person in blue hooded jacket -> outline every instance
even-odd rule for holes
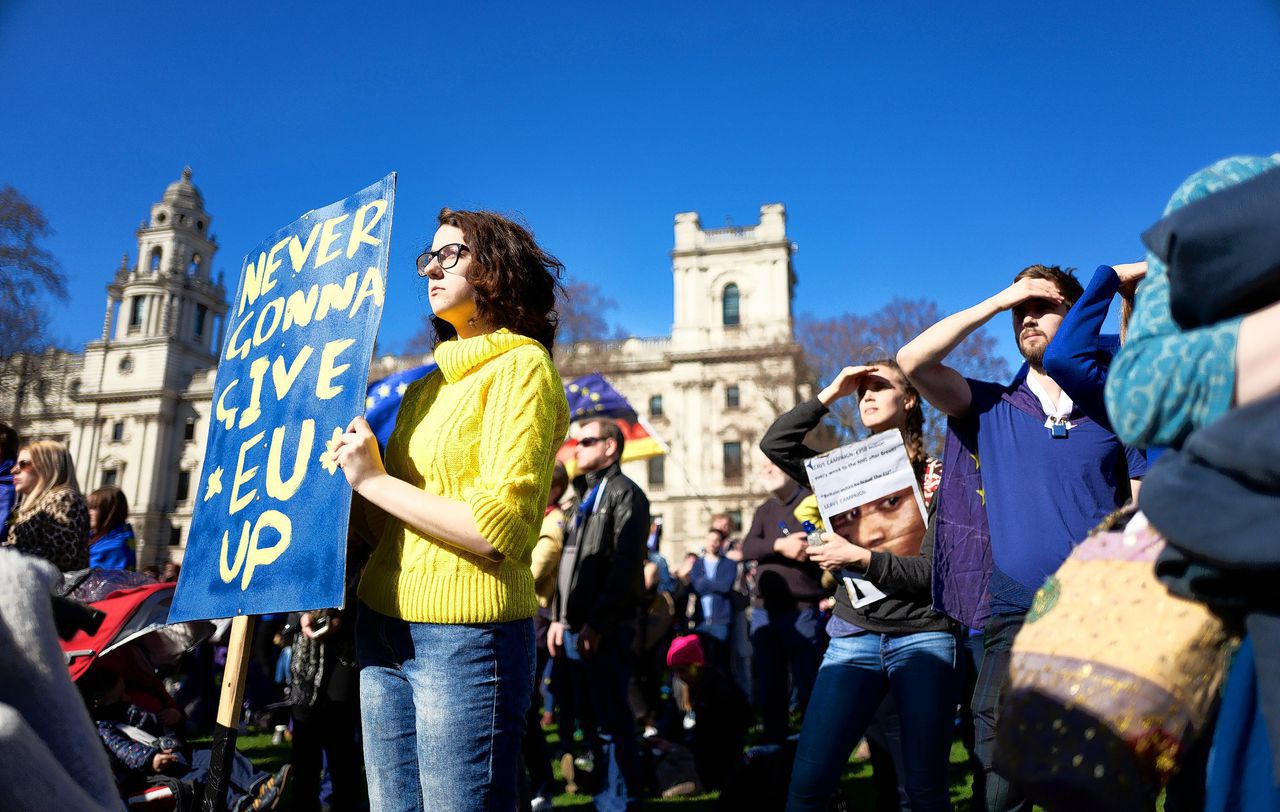
[[[122,491],[116,486],[107,486],[93,491],[87,498],[90,528],[89,567],[108,569],[134,570],[136,566],[135,543],[133,529],[127,521],[128,513],[128,502]]]

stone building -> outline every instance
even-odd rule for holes
[[[108,284],[101,338],[88,343],[82,354],[59,352],[9,359],[0,387],[0,417],[18,428],[25,439],[52,438],[68,443],[81,487],[86,493],[103,485],[119,485],[129,500],[141,564],[178,557],[190,522],[212,397],[217,350],[221,342],[221,323],[227,309],[225,288],[209,276],[218,245],[210,230],[212,220],[187,168],[166,190],[137,231],[137,258],[131,263],[127,253]]]
[[[629,463],[623,470],[649,493],[653,515],[663,517],[667,555],[699,548],[712,515],[726,511],[740,528],[749,525],[754,509],[765,497],[755,472],[763,457],[755,448],[773,419],[809,393],[801,348],[794,339],[792,306],[796,278],[792,262],[795,246],[788,240],[784,205],[761,205],[759,223],[753,226],[703,229],[697,212],[676,214],[672,257],[674,319],[670,337],[575,344],[557,362],[565,381],[593,371],[604,375],[654,427],[672,452],[667,456]]]
[[[82,354],[59,352],[10,359],[0,382],[0,418],[16,426],[26,439],[54,438],[69,444],[84,492],[111,483],[122,488],[129,500],[142,564],[180,558],[192,515],[210,414],[216,361],[227,304],[224,286],[209,276],[217,246],[203,199],[188,169],[166,191],[137,232],[137,260],[125,256],[108,285],[102,337],[87,344]],[[651,424],[672,452],[667,456],[627,464],[627,473],[649,493],[654,515],[664,518],[668,556],[699,546],[712,514],[726,511],[742,526],[765,495],[757,482],[758,441],[773,419],[807,393],[801,349],[794,340],[792,306],[795,276],[783,205],[773,203],[760,208],[760,222],[754,226],[702,229],[697,213],[677,214],[672,260],[674,320],[670,337],[580,343],[567,347],[556,361],[565,380],[591,372],[601,372]],[[425,361],[421,356],[374,359],[370,380]]]

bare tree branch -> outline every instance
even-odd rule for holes
[[[32,352],[43,348],[46,340],[42,303],[45,298],[65,299],[67,295],[66,279],[52,253],[38,243],[53,233],[43,212],[11,185],[0,188],[0,357],[6,357],[18,352]]]
[[[826,319],[804,318],[800,323],[798,339],[805,350],[807,363],[815,378],[814,385],[820,386],[832,380],[843,366],[863,363],[880,358],[893,358],[898,350],[925,329],[944,317],[936,303],[928,300],[895,298],[879,310],[867,315],[847,314]],[[974,333],[948,357],[947,363],[967,376],[987,380],[1005,381],[1010,375],[1007,363],[996,352],[996,340],[984,329]],[[831,420],[842,442],[846,443],[860,436],[857,406],[852,397],[834,403]],[[932,453],[940,454],[945,434],[945,419],[926,402],[925,407],[925,443]]]

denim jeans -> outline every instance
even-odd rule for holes
[[[365,756],[371,808],[383,812],[417,812],[421,810],[513,810],[516,805],[524,716],[532,693],[534,629],[531,620],[468,625],[413,623],[383,615],[360,604],[356,630]]]
[[[789,611],[769,611],[757,606],[752,610],[751,631],[753,682],[755,701],[760,713],[766,742],[779,743],[788,736],[788,713],[793,691],[799,709],[803,712],[807,705],[821,659],[822,633],[819,614],[815,607]]]
[[[950,808],[947,772],[954,717],[956,638],[950,632],[923,632],[895,637],[871,632],[831,640],[816,680],[794,763],[787,810],[826,810],[848,758],[888,692],[892,693],[901,722],[901,736],[904,759],[902,779],[915,812]]]

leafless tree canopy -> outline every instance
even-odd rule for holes
[[[825,319],[805,318],[800,320],[797,337],[805,351],[806,361],[815,378],[814,384],[819,388],[830,382],[842,367],[884,357],[894,357],[899,349],[925,329],[945,317],[936,303],[928,300],[895,298],[879,310],[865,315],[852,313]],[[984,329],[974,333],[952,353],[946,362],[967,376],[986,380],[1003,381],[1010,377],[1008,363],[996,353],[996,340]],[[842,442],[848,442],[861,435],[855,399],[851,397],[836,402],[831,416]],[[925,431],[926,445],[933,454],[940,454],[945,434],[945,423],[940,414],[925,403]]]
[[[566,347],[579,341],[598,341],[617,337],[617,329],[611,326],[605,315],[617,307],[616,301],[606,295],[594,284],[582,281],[568,281],[557,305],[559,317],[559,330],[557,336],[557,345]]]
[[[5,186],[0,189],[0,359],[18,352],[30,352],[42,349],[47,339],[44,331],[43,302],[46,297],[65,299],[67,293],[65,277],[52,253],[38,243],[53,233],[44,214],[14,187]]]

